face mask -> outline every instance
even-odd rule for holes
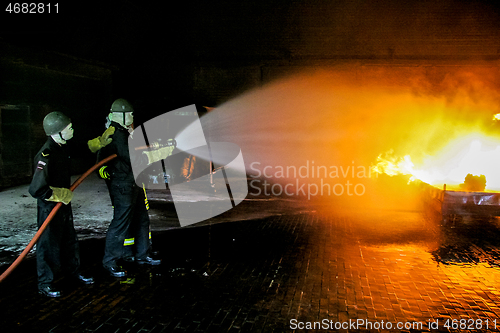
[[[56,134],[51,135],[55,142],[59,144],[66,144],[67,140],[69,140],[72,138],[73,138],[74,131],[72,127],[72,126],[71,122],[69,125],[60,132]]]
[[[66,128],[61,131],[61,135],[64,140],[69,140],[73,138],[74,131],[72,127],[72,126],[71,122]]]
[[[133,128],[133,124],[134,120],[132,112],[113,112],[110,117],[112,121],[116,122],[122,126],[130,131],[131,128]]]

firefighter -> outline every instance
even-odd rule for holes
[[[135,260],[134,249],[135,240],[133,234],[133,232],[129,229],[126,234],[126,237],[124,241],[124,247],[123,260],[132,264]],[[110,175],[108,172],[108,167],[109,166],[105,165],[100,168],[98,172],[100,177],[104,180],[107,186],[109,193],[110,185]],[[145,196],[145,205],[147,210],[149,210],[149,206],[145,187],[143,184],[143,188]],[[150,239],[149,245],[151,249],[151,232],[149,229],[149,241]],[[114,206],[111,195],[111,203],[114,210]]]
[[[80,274],[80,263],[78,239],[74,228],[71,204],[73,193],[69,188],[71,175],[69,154],[67,143],[73,136],[73,130],[70,118],[60,112],[52,112],[43,119],[43,127],[48,139],[36,155],[34,161],[36,166],[33,178],[28,191],[37,201],[37,226],[41,226],[58,202],[62,202],[63,204],[38,241],[36,249],[38,284],[39,293],[49,297],[60,297],[62,293],[53,287],[54,276],[61,267],[74,279],[85,284],[92,284],[94,281],[92,277],[86,277]],[[113,140],[109,137],[115,128],[106,131],[102,136],[88,142],[89,149],[96,150]]]
[[[133,248],[134,242],[134,238],[131,231],[128,229],[124,243],[124,252],[123,257],[124,261],[129,262],[134,262],[135,260]],[[108,165],[103,165],[98,172],[99,177],[105,181],[109,193],[110,185],[110,175],[108,171]],[[110,116],[108,115],[105,122],[105,128],[109,128],[111,124]],[[146,192],[144,187],[145,197],[146,195],[145,201],[146,207],[149,211],[149,209]],[[150,246],[151,248],[151,231],[149,231]],[[113,199],[110,194],[111,203],[114,210],[114,205],[112,201]]]
[[[133,131],[134,111],[130,103],[124,99],[117,99],[112,104],[109,117],[112,125],[116,128],[112,143],[101,150],[98,155],[107,156],[117,153],[117,158],[109,162],[106,169],[111,200],[114,207],[112,220],[106,235],[105,251],[102,264],[112,277],[125,277],[126,273],[119,265],[120,260],[125,259],[124,248],[124,243],[129,231],[134,240],[135,250],[135,262],[140,265],[159,265],[162,261],[151,258],[149,252],[150,248],[149,231],[150,220],[145,203],[145,194],[144,189],[136,185],[131,163],[128,144],[129,134]]]

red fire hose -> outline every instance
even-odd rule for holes
[[[9,268],[0,275],[0,282],[2,282],[20,263],[26,256],[36,243],[46,228],[61,206],[63,204],[59,201],[52,210],[31,241],[24,250],[19,256],[9,267]],[[114,154],[99,162],[92,167],[88,170],[74,182],[70,188],[71,191],[74,191],[81,183],[85,178],[98,168],[104,164],[118,156]]]

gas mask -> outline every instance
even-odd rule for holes
[[[66,144],[66,142],[72,138],[73,138],[74,131],[72,127],[72,123],[69,124],[69,125],[65,127],[62,131],[56,134],[51,135],[51,136],[54,140],[56,142],[59,144]]]
[[[115,122],[119,124],[126,129],[131,133],[133,130],[133,123],[134,121],[133,112],[111,112],[109,116],[110,120]]]

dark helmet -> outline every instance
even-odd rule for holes
[[[46,115],[43,121],[43,127],[45,132],[47,136],[53,135],[59,133],[71,123],[71,119],[67,117],[67,116],[60,112],[55,111],[50,113]]]
[[[116,99],[112,104],[110,111],[113,112],[134,112],[134,110],[130,103],[126,100],[121,98],[120,99]]]

